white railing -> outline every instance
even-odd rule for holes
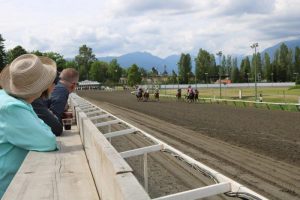
[[[120,171],[114,173],[128,173],[132,176],[132,170],[125,162],[124,158],[140,155],[143,155],[144,163],[144,190],[148,192],[148,170],[147,157],[148,153],[160,151],[169,153],[174,156],[187,163],[191,166],[215,181],[215,184],[204,187],[194,189],[153,199],[154,200],[180,200],[178,199],[193,200],[225,193],[228,196],[254,200],[268,200],[250,189],[227,177],[196,160],[188,156],[183,153],[140,129],[113,115],[80,97],[74,94],[71,97],[71,103],[76,111],[76,117],[80,132],[93,175],[97,175],[98,172],[93,169],[98,167],[92,165],[101,165],[103,168],[103,162],[110,162],[111,165],[117,164],[111,162],[117,162]],[[114,137],[122,135],[134,133],[135,132],[140,132],[154,143],[153,145],[123,152],[119,152],[116,156],[116,151],[108,142]],[[123,184],[130,185],[131,191],[126,192],[135,192],[135,195],[127,196],[127,198],[119,196],[119,199],[124,199],[137,200],[150,198],[142,192],[137,184],[137,180],[131,178],[132,183],[126,182],[113,182],[114,186],[113,187],[122,188],[126,188]],[[93,139],[101,138],[102,144],[106,147],[94,147],[106,149],[110,148],[111,152],[97,152],[102,155],[95,155],[95,152],[90,153],[93,142],[89,136],[95,134]],[[111,132],[111,126],[116,123],[126,125],[127,129]],[[99,191],[104,191],[102,184],[97,184],[97,182],[105,183],[106,187],[112,187],[107,185],[112,181],[106,180],[100,180],[94,177]],[[108,126],[108,131],[106,134],[102,134],[96,127]],[[97,162],[93,161],[97,156],[100,157],[115,158],[108,161],[104,159]],[[91,122],[101,118],[108,118],[109,120],[101,123]],[[104,167],[102,170],[106,170],[111,171],[110,166]],[[107,177],[107,175],[99,178],[102,179],[110,179],[113,177]],[[91,112],[99,115],[88,117]],[[107,156],[103,153],[108,153],[112,154],[113,151],[114,155]],[[103,138],[109,139],[104,142]],[[85,131],[91,131],[94,133],[87,132]],[[124,195],[124,189],[122,195]],[[110,175],[115,176],[115,174]],[[105,195],[110,195],[106,193]]]
[[[230,102],[235,103],[233,104],[240,103],[246,104],[259,105],[265,105],[268,107],[269,105],[280,106],[282,110],[283,108],[283,106],[295,107],[296,109],[296,110],[300,111],[300,103],[289,103],[281,102],[277,103],[273,102],[267,102],[261,101],[263,102],[258,101],[254,101],[240,100],[227,99],[211,98],[199,98],[199,100],[201,100],[205,102],[208,101],[211,103]],[[165,98],[163,97],[168,98],[174,99],[178,98],[174,95],[170,95],[160,94],[160,97]]]

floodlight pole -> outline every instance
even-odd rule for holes
[[[219,94],[220,92],[219,96],[220,100],[222,98],[221,87],[221,63],[222,51],[220,51],[217,53],[215,54],[219,56],[219,66],[220,64],[219,69],[219,91],[220,89]]]
[[[254,63],[255,82],[255,101],[257,101],[257,71],[256,67],[257,69],[257,64],[256,59],[257,61],[256,50],[257,46],[258,48],[258,43],[255,43],[250,46],[253,50],[253,47],[255,51],[254,56],[255,56]]]

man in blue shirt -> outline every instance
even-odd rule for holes
[[[75,89],[79,79],[79,72],[72,68],[67,68],[62,71],[60,75],[60,79],[58,83],[55,87],[48,102],[49,109],[55,114],[60,121],[62,120],[62,117],[65,110],[67,110],[67,101],[70,93],[72,93]]]

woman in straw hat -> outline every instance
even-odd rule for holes
[[[25,54],[15,59],[9,66],[5,67],[1,73],[0,80],[0,84],[4,90],[0,90],[0,200],[9,184],[18,170],[29,150],[38,151],[49,151],[56,150],[56,139],[49,126],[48,126],[41,120],[38,117],[33,110],[31,103],[37,98],[41,96],[42,92],[48,88],[53,82],[56,76],[56,65],[54,61],[45,57],[38,57],[32,54]]]

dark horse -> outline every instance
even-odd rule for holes
[[[137,101],[142,101],[143,99],[143,91],[141,90],[139,90],[136,95],[137,99]]]
[[[149,93],[150,92],[146,91],[143,96],[144,97],[144,101],[148,101],[149,99]]]
[[[194,102],[195,98],[194,100],[195,97],[195,94],[192,92],[190,93],[187,95],[186,95],[185,99],[186,97],[187,102],[192,103],[190,102]]]
[[[159,101],[159,92],[157,91],[155,91],[154,96],[156,101]]]
[[[179,101],[181,98],[181,89],[178,89],[176,95],[177,100]]]

